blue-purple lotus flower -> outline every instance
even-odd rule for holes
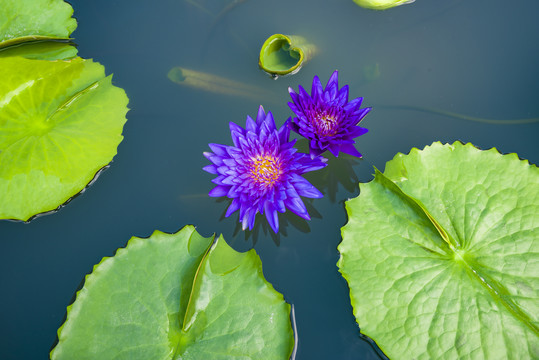
[[[293,101],[288,104],[297,117],[292,120],[291,127],[293,131],[308,139],[311,156],[317,156],[328,150],[337,157],[340,151],[360,158],[361,155],[354,146],[355,142],[353,139],[369,131],[357,125],[372,108],[360,108],[363,98],[357,98],[348,102],[348,84],[339,89],[338,84],[338,71],[334,71],[325,88],[323,88],[317,75],[313,79],[311,95],[306,92],[303,87],[299,86],[299,94],[289,87],[289,92]]]
[[[300,196],[311,198],[319,198],[324,195],[300,175],[307,172],[320,169],[326,166],[326,159],[320,156],[312,157],[306,154],[298,153],[294,147],[295,141],[289,141],[290,129],[290,118],[277,130],[271,111],[266,114],[261,105],[255,121],[248,115],[245,129],[232,122],[229,124],[234,145],[208,144],[212,152],[204,152],[205,157],[213,164],[204,167],[205,171],[218,176],[211,181],[217,185],[208,194],[213,197],[225,196],[233,200],[226,212],[226,218],[239,209],[239,216],[243,229],[253,229],[256,213],[265,214],[272,229],[277,233],[279,228],[277,212],[284,213],[286,208],[306,220],[311,219]]]

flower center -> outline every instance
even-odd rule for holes
[[[315,125],[317,129],[317,133],[322,136],[332,136],[336,134],[338,129],[339,122],[337,116],[331,114],[323,113],[321,114],[317,114],[315,118]]]
[[[283,172],[281,163],[280,159],[274,157],[270,155],[266,155],[262,156],[259,156],[253,159],[251,163],[250,170],[251,179],[256,183],[265,187],[269,187],[276,183],[280,178]]]

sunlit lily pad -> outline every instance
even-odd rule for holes
[[[123,90],[111,85],[111,76],[105,77],[104,68],[100,64],[79,58],[66,61],[31,60],[19,57],[0,58],[0,158],[0,219],[27,220],[36,214],[54,210],[83,189],[93,179],[97,172],[111,161],[121,140],[128,99]]]
[[[263,277],[260,259],[253,250],[245,253],[238,253],[228,246],[221,236],[210,249],[213,239],[200,236],[191,225],[174,234],[167,234],[157,231],[148,239],[132,238],[124,249],[119,249],[114,257],[103,259],[87,277],[84,286],[77,294],[76,300],[68,309],[67,320],[58,332],[59,342],[51,353],[51,360],[70,359],[128,359],[132,360],[165,359],[289,359],[294,343],[290,319],[290,307]]]
[[[68,39],[77,26],[76,20],[72,18],[73,10],[71,6],[62,0],[2,0],[0,8],[0,49],[5,47],[24,42],[38,40]]]
[[[372,338],[391,359],[524,359],[539,358],[539,169],[513,154],[502,155],[495,149],[481,151],[469,144],[457,143],[451,145],[435,143],[423,150],[413,149],[408,155],[398,154],[387,164],[384,174],[377,171],[374,181],[360,185],[360,195],[346,203],[349,220],[342,230],[343,241],[339,246],[341,257],[337,265],[349,284],[352,304],[361,332]]]

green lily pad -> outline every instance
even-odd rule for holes
[[[0,49],[16,44],[29,41],[42,40],[69,39],[70,34],[74,31],[77,26],[76,20],[72,18],[73,10],[69,4],[61,0],[3,0],[0,9]]]
[[[213,239],[200,236],[191,225],[174,234],[167,234],[157,231],[148,239],[132,238],[124,249],[119,249],[114,257],[103,259],[86,278],[84,286],[77,294],[76,301],[68,307],[67,319],[58,332],[59,342],[51,353],[51,360],[70,359],[131,359],[183,359],[288,359],[292,351],[294,340],[289,316],[291,308],[263,277],[260,259],[253,250],[245,253],[239,253],[230,248],[221,236],[209,249]]]
[[[300,70],[304,63],[314,56],[317,48],[313,45],[308,43],[304,37],[293,35],[274,34],[267,39],[262,46],[259,57],[259,67],[269,74],[275,77],[279,75],[291,75],[296,73]]]
[[[111,76],[105,77],[104,68],[100,64],[79,58],[66,61],[31,60],[19,57],[0,57],[0,157],[0,219],[27,220],[37,214],[53,210],[81,191],[95,177],[96,173],[111,161],[121,140],[128,99],[123,90],[111,85]]]
[[[486,359],[520,359],[539,358],[539,214],[539,169],[513,154],[502,155],[495,149],[480,151],[470,144],[451,144],[434,143],[423,150],[413,149],[408,155],[398,154],[387,163],[384,175],[377,170],[374,180],[360,186],[360,195],[346,203],[349,220],[342,230],[343,241],[339,246],[341,257],[337,265],[349,285],[354,314],[363,333],[373,339],[391,359],[448,359],[463,358]]]
[[[379,10],[383,10],[391,8],[402,5],[413,3],[416,0],[354,0],[354,2],[362,7],[370,9]]]

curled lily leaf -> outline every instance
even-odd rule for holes
[[[391,8],[402,5],[413,3],[416,0],[354,0],[355,3],[362,7],[377,10],[383,10]]]
[[[292,35],[274,34],[267,39],[262,46],[259,57],[259,64],[260,68],[275,78],[281,75],[292,75],[298,72],[306,61],[310,60],[317,51],[316,46],[307,42],[304,37]]]

